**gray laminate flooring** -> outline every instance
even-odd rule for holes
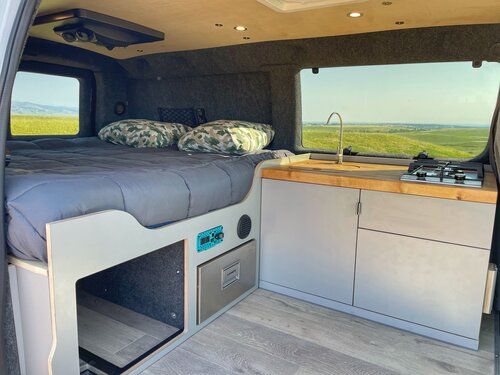
[[[426,374],[468,374],[485,375],[494,373],[494,355],[493,322],[491,316],[485,316],[483,323],[480,350],[475,351],[464,349],[304,302],[260,289],[143,372],[147,375],[196,374],[284,374],[288,375],[323,374]]]
[[[77,304],[79,346],[119,367],[123,367],[143,354],[179,330],[169,325],[128,309],[105,300],[80,291],[78,295],[78,306]],[[81,370],[85,366],[81,364]]]

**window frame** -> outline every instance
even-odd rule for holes
[[[295,129],[295,151],[311,153],[333,157],[337,155],[337,150],[317,149],[310,148],[303,145],[302,101],[302,87],[301,72],[305,70],[350,67],[373,66],[382,66],[414,64],[429,64],[439,62],[443,63],[464,62],[474,63],[470,60],[444,60],[442,61],[420,61],[368,64],[339,65],[313,66],[300,67],[296,70],[295,79],[296,124]],[[344,155],[344,160],[349,161],[365,160],[365,162],[371,160],[381,162],[385,161],[391,163],[406,164],[412,160],[413,155],[407,158],[401,158],[401,155],[391,154],[358,154],[356,155]],[[485,164],[490,164],[490,152],[492,140],[492,128],[491,119],[488,137],[484,150],[474,157],[463,161],[472,162],[477,162]],[[493,120],[495,109],[494,107],[491,116]],[[436,159],[444,159],[442,158],[436,157]],[[500,86],[499,88],[499,96],[500,94]]]
[[[94,73],[88,70],[60,65],[31,61],[25,61],[20,64],[18,72],[26,72],[65,77],[77,79],[79,83],[79,130],[77,134],[71,135],[13,135],[11,131],[11,126],[10,122],[11,118],[11,104],[9,101],[8,139],[13,140],[24,140],[28,141],[37,139],[48,138],[76,138],[90,136],[94,135],[95,125],[96,83]]]

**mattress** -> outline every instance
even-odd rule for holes
[[[23,259],[47,261],[45,224],[51,222],[109,209],[121,210],[130,213],[145,227],[156,227],[172,222],[200,215],[240,202],[247,194],[251,186],[256,166],[260,161],[290,155],[285,151],[268,151],[240,156],[232,156],[204,153],[187,153],[173,149],[133,148],[105,143],[94,137],[71,139],[43,139],[31,142],[21,141],[10,141],[6,143],[12,155],[10,164],[6,169],[5,185],[7,220],[7,240],[11,253]]]

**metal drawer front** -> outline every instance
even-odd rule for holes
[[[197,318],[198,324],[203,322],[228,304],[256,285],[256,247],[255,240],[251,241],[212,260],[199,266],[198,269],[198,311]]]

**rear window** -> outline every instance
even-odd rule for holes
[[[324,125],[330,113],[339,112],[344,120],[343,147],[352,147],[352,151],[361,154],[410,158],[425,150],[431,157],[447,159],[470,159],[480,154],[485,148],[488,141],[490,124],[496,103],[500,80],[500,63],[484,62],[481,67],[473,68],[471,62],[452,62],[444,63],[406,64],[328,68],[321,68],[317,75],[309,69],[301,71],[302,113],[302,144],[306,149],[337,151],[338,143],[338,116],[333,116],[331,125]]]
[[[80,84],[78,78],[28,72],[21,71],[16,74],[11,104],[11,112],[10,127],[12,136],[29,136],[78,135],[80,128],[79,118]]]

